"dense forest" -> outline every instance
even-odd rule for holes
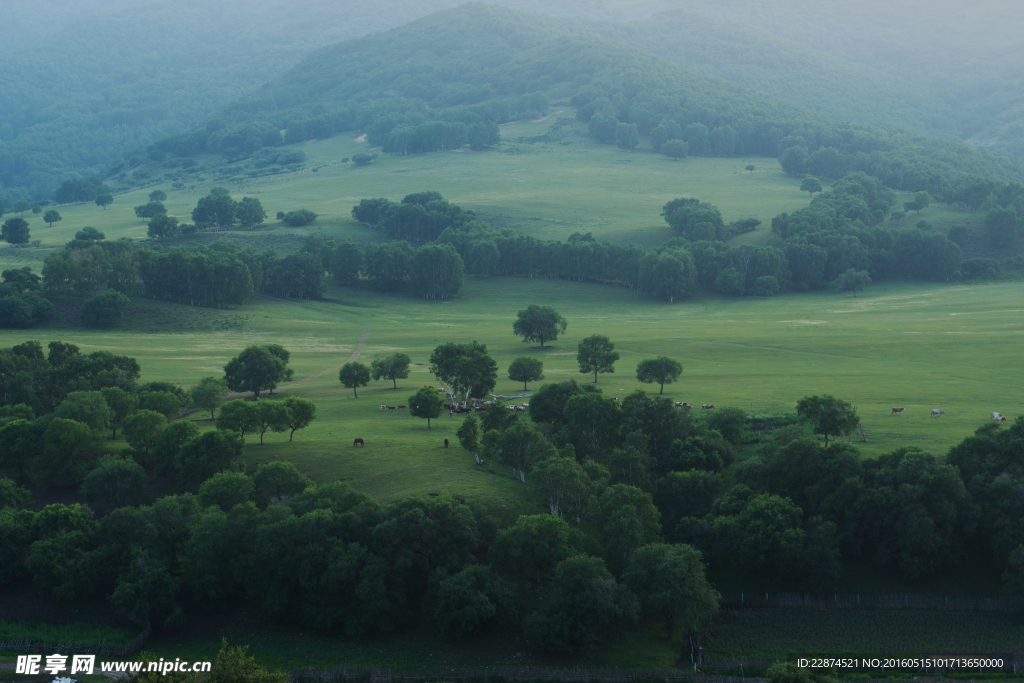
[[[680,637],[683,657],[698,660],[722,598],[714,588],[716,577],[737,567],[760,584],[833,591],[850,565],[865,562],[912,580],[972,563],[1000,573],[1008,596],[1024,597],[1024,508],[1019,494],[1024,481],[1024,417],[1007,427],[992,423],[952,448],[945,461],[912,447],[864,460],[853,446],[827,438],[854,430],[860,421],[851,405],[831,396],[809,396],[726,478],[736,447],[751,441],[745,411],[730,407],[696,417],[667,398],[637,391],[619,401],[572,380],[544,385],[532,396],[528,414],[493,403],[491,410],[463,418],[457,434],[466,458],[511,472],[516,485],[535,489],[548,512],[500,520],[480,504],[443,496],[411,498],[384,506],[340,481],[316,486],[289,461],[276,460],[247,473],[237,467],[245,442],[271,431],[296,433],[316,418],[315,404],[297,397],[223,401],[230,389],[265,393],[290,379],[288,350],[278,345],[250,346],[225,366],[225,377],[207,377],[189,392],[169,383],[139,384],[141,368],[134,359],[101,351],[84,353],[72,343],[30,341],[0,351],[0,464],[9,476],[0,480],[0,585],[28,578],[40,594],[61,602],[103,594],[117,611],[143,625],[175,626],[197,613],[248,599],[269,618],[352,634],[383,633],[426,623],[456,637],[487,631],[522,632],[533,649],[566,652],[596,648],[643,618]],[[495,385],[498,367],[483,344],[441,344],[431,354],[431,372],[454,391],[482,395]],[[89,505],[51,504],[34,513],[26,482],[78,486]],[[178,492],[141,505],[139,498],[151,471],[174,481]],[[202,433],[192,420],[168,421],[185,404],[215,413],[216,428]],[[431,386],[411,398],[436,409],[420,417],[438,416],[443,400]],[[103,455],[105,441],[120,429],[130,445],[123,455]],[[587,360],[585,339],[578,356],[582,371]]]

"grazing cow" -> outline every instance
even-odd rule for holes
[[[446,438],[444,440],[444,447],[447,448],[449,447],[449,440],[450,439]]]
[[[361,447],[365,446],[365,443],[363,438],[355,438],[353,444],[354,447],[358,446]]]
[[[482,412],[487,410],[489,406],[475,406],[474,409],[477,412]]]
[[[675,402],[675,407],[682,407],[683,405],[683,403],[681,402]]]
[[[526,403],[522,403],[521,406],[526,409],[528,409],[530,404],[528,402]]]
[[[692,406],[685,402],[683,402],[682,405],[683,408],[689,410],[693,409],[692,408]]]
[[[397,409],[395,407],[391,406],[385,406],[388,412],[393,412]]]
[[[381,404],[379,409],[381,410],[379,411],[385,411],[387,408],[387,406],[383,404]]]
[[[999,413],[997,412],[992,412],[991,415],[993,421],[1000,422],[1005,422],[1006,418]]]
[[[904,407],[892,407],[892,414],[899,414],[905,411]]]
[[[397,409],[402,410],[402,409],[406,409],[406,405],[399,405],[398,404]]]
[[[945,414],[945,410],[936,409],[932,409],[931,411],[931,415],[934,416]]]
[[[708,410],[715,409],[716,406],[713,404],[702,404],[702,410]]]

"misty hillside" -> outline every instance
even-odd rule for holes
[[[453,126],[529,118],[547,112],[547,103],[571,104],[599,141],[614,142],[617,124],[632,124],[643,138],[662,122],[678,127],[693,156],[777,156],[792,148],[782,166],[788,171],[835,179],[852,170],[876,176],[895,189],[925,189],[937,195],[973,204],[989,194],[973,187],[978,176],[1014,182],[1024,179],[1024,163],[957,144],[842,122],[596,36],[580,22],[557,22],[542,16],[486,4],[472,4],[434,14],[381,34],[351,40],[320,49],[280,78],[228,107],[206,127],[156,143],[158,165],[135,170],[135,182],[145,182],[199,153],[216,153],[231,161],[267,154],[266,148],[351,131],[364,133],[385,152],[406,153],[448,148],[449,141],[419,142],[431,122]],[[125,167],[116,180],[132,183]]]
[[[395,27],[435,11],[458,4],[458,0],[383,0],[377,3],[273,0],[159,3],[136,0],[66,2],[17,0],[5,6],[5,37],[0,64],[0,196],[9,202],[20,197],[46,198],[63,179],[99,173],[125,160],[124,154],[183,131],[282,74],[319,47]],[[937,12],[914,2],[889,3],[871,15],[866,1],[837,9],[844,21],[832,21],[833,9],[797,0],[778,0],[772,3],[647,0],[568,0],[554,4],[531,0],[501,0],[500,4],[577,19],[540,21],[538,37],[551,29],[594,35],[635,47],[782,100],[854,123],[900,127],[930,136],[964,141],[1008,154],[1024,154],[1024,91],[1015,18],[990,2],[981,13],[960,11],[951,5]],[[863,17],[884,16],[878,23]]]

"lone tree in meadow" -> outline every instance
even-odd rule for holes
[[[371,362],[371,368],[372,376],[375,381],[384,379],[393,381],[393,388],[397,389],[397,379],[404,379],[408,378],[411,360],[409,356],[400,352],[395,352],[382,359],[376,359]]]
[[[541,349],[545,348],[544,341],[556,341],[559,333],[564,333],[567,327],[567,321],[556,311],[551,307],[532,304],[527,309],[520,311],[517,315],[517,319],[513,324],[513,330],[516,335],[522,337],[524,342],[538,341]]]
[[[164,202],[167,198],[167,194],[163,191],[158,189],[151,192],[148,196],[149,200],[155,202]]]
[[[54,223],[62,220],[62,217],[57,210],[52,209],[45,212],[43,218],[45,222],[49,224],[49,227],[52,227]]]
[[[745,166],[745,171],[746,169],[749,173],[753,173],[756,168],[754,164],[749,164]]]
[[[614,362],[620,358],[619,353],[614,350],[614,345],[607,336],[599,335],[592,335],[580,341],[578,345],[577,359],[580,373],[585,374],[593,373],[596,384],[598,373],[614,373]]]
[[[95,200],[95,204],[101,207],[105,210],[107,206],[113,203],[113,198],[112,194],[108,193],[101,193],[96,196]]]
[[[840,291],[852,291],[855,299],[856,293],[858,289],[862,290],[872,281],[868,272],[863,270],[858,271],[851,268],[837,277],[833,284]]]
[[[823,188],[819,179],[812,176],[804,178],[799,189],[802,191],[807,191],[812,197],[815,192],[822,192]]]
[[[410,396],[408,400],[410,413],[414,416],[427,419],[427,428],[430,429],[430,419],[439,417],[444,404],[444,402],[437,390],[431,387],[423,387],[418,390],[416,394]]]
[[[339,381],[347,388],[352,388],[354,392],[354,397],[358,399],[357,388],[368,385],[371,378],[371,373],[368,367],[358,362],[354,361],[344,364],[339,372]]]
[[[659,356],[653,359],[645,359],[638,364],[636,374],[638,380],[643,383],[658,383],[661,388],[658,394],[663,394],[664,384],[670,384],[677,380],[681,374],[683,369],[679,361],[663,356]]]
[[[518,357],[512,361],[508,368],[508,372],[510,380],[524,383],[524,391],[528,390],[527,383],[531,381],[538,381],[544,379],[543,370],[543,362],[537,359],[528,357]]]
[[[860,423],[860,419],[855,409],[850,403],[826,394],[819,397],[815,395],[801,399],[797,404],[797,413],[802,421],[810,422],[813,426],[815,434],[824,435],[827,448],[829,435],[836,436],[848,434],[858,427]]]

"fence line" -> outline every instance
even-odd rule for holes
[[[11,650],[23,652],[42,653],[79,654],[89,654],[122,656],[139,651],[152,632],[152,625],[148,625],[130,644],[119,646],[90,643],[84,643],[80,641],[54,642],[23,640],[0,640],[0,650]]]
[[[739,600],[734,599],[723,601],[723,607],[728,609],[789,608],[848,609],[903,609],[969,611],[979,611],[1009,613],[1015,611],[1008,601],[996,598],[940,597],[931,597],[914,594],[899,594],[840,596],[814,596],[810,594],[788,593],[780,593],[775,595],[765,594],[741,595]]]

